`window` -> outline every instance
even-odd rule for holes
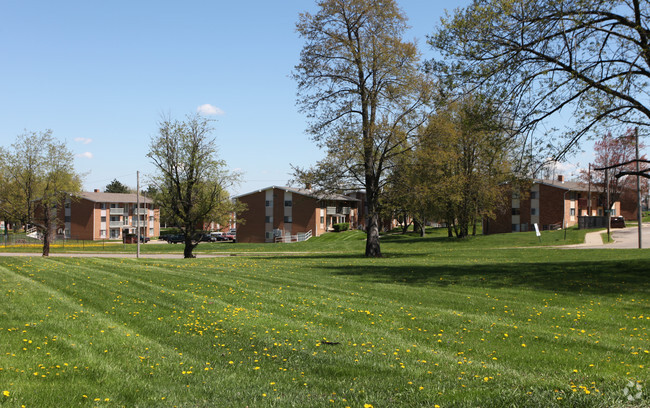
[[[512,215],[520,215],[520,208],[512,208]]]
[[[614,208],[612,208],[611,212],[611,216],[614,217],[616,216],[616,209]]]
[[[151,238],[154,234],[154,230],[153,228],[149,228],[149,235]]]
[[[64,218],[64,222],[67,223],[71,222],[71,216],[65,216]]]
[[[576,209],[575,208],[571,208],[570,211],[570,216],[575,216]]]
[[[537,199],[537,192],[535,191],[531,191],[530,194],[530,199]]]
[[[100,206],[101,209],[104,210],[106,209],[106,203],[101,203]]]
[[[512,224],[512,232],[519,232],[520,228],[519,224]]]
[[[531,215],[536,215],[536,210],[538,209],[534,208],[531,208]]]
[[[292,217],[290,216],[285,216],[284,218],[284,222],[287,223],[292,223]]]
[[[292,207],[292,201],[290,200],[285,200],[284,202],[284,206],[287,207]]]
[[[320,224],[324,224],[324,218],[322,215],[320,218]]]
[[[270,200],[266,200],[265,202],[265,206],[268,207],[272,207],[272,201]]]
[[[270,216],[265,216],[265,223],[272,223],[272,217]]]
[[[512,197],[514,199],[519,199],[520,197],[520,195],[518,191],[514,191],[516,192],[513,192]]]
[[[100,222],[106,222],[106,216],[101,216],[101,218]]]
[[[154,216],[149,216],[149,221],[152,222],[154,221]]]
[[[119,221],[120,221],[120,216],[110,216],[110,221],[114,222]],[[106,221],[105,218],[106,217],[102,217],[104,222]]]
[[[106,231],[107,230],[104,229],[100,230],[100,238],[106,238]]]

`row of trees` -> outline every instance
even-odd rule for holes
[[[180,228],[186,236],[184,258],[193,257],[192,251],[198,244],[197,233],[204,221],[213,221],[226,225],[232,211],[237,210],[239,206],[229,200],[227,189],[238,180],[238,175],[225,171],[224,162],[217,159],[217,149],[209,120],[194,114],[183,121],[164,119],[160,121],[158,134],[152,138],[148,156],[156,168],[156,173],[150,176],[151,183],[148,193],[166,214],[170,223]],[[43,132],[27,132],[19,136],[11,146],[0,149],[0,156],[4,158],[0,165],[0,183],[3,187],[0,197],[0,218],[7,224],[35,227],[43,240],[43,256],[48,256],[57,229],[62,222],[58,209],[68,200],[74,200],[82,186],[82,177],[74,168],[74,156],[64,143],[56,140],[50,130]],[[129,193],[134,191],[114,179],[106,188],[106,192]]]
[[[407,212],[421,224],[429,216],[447,220],[457,236],[466,236],[477,220],[494,212],[501,182],[529,175],[536,157],[551,157],[556,161],[575,148],[581,138],[602,126],[633,125],[646,128],[650,119],[647,81],[650,77],[650,40],[646,0],[475,0],[445,19],[427,41],[442,57],[421,63],[415,43],[404,40],[407,19],[394,0],[317,0],[317,14],[302,13],[296,28],[305,43],[293,75],[298,85],[300,109],[312,120],[308,131],[328,156],[312,168],[296,168],[296,178],[330,190],[366,189],[368,210],[366,256],[381,257],[378,235],[378,221],[382,210]],[[559,134],[567,139],[556,141],[552,127],[540,127],[565,112],[573,113],[566,129]],[[546,151],[535,151],[541,142],[547,142]]]
[[[0,195],[0,215],[7,226],[9,222],[26,226],[30,224],[37,228],[43,239],[43,256],[48,256],[51,242],[58,224],[57,208],[65,202],[66,198],[80,191],[83,178],[75,171],[73,164],[74,158],[73,154],[64,144],[53,137],[51,129],[43,132],[28,132],[21,134],[9,148],[0,148],[0,155],[3,159],[0,170],[0,183],[3,187],[3,191]]]

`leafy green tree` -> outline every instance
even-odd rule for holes
[[[422,196],[412,201],[424,203],[426,210],[447,221],[450,237],[452,232],[461,239],[471,234],[476,234],[476,224],[484,217],[492,217],[503,193],[503,182],[511,178],[510,159],[512,149],[512,140],[508,132],[509,122],[501,117],[490,100],[482,96],[466,96],[462,99],[441,106],[431,119],[415,153],[416,158],[411,170],[416,176],[411,176],[413,193]]]
[[[183,122],[164,117],[159,124],[158,134],[151,139],[148,156],[158,171],[151,179],[155,193],[154,199],[175,225],[182,230],[185,236],[184,258],[193,258],[193,250],[199,243],[199,234],[203,221],[210,220],[225,224],[236,207],[229,199],[227,188],[238,180],[238,175],[231,173],[224,169],[225,163],[217,158],[217,148],[209,120],[198,115],[190,115]]]
[[[65,201],[81,190],[81,177],[74,169],[74,155],[65,144],[54,139],[51,130],[43,132],[29,132],[19,135],[9,151],[5,153],[7,162],[5,166],[6,176],[13,186],[11,190],[11,200],[15,199],[16,211],[22,215],[26,221],[36,227],[43,240],[43,256],[48,256],[50,251],[50,245],[54,238],[57,226],[62,222],[62,209]]]
[[[561,122],[570,119],[563,135],[569,138],[562,143],[549,145],[556,158],[561,159],[585,134],[596,130],[599,125],[626,127],[631,124],[647,127],[650,122],[650,89],[647,85],[650,78],[650,31],[648,13],[650,3],[646,0],[474,0],[470,5],[445,19],[429,40],[430,44],[441,52],[441,60],[434,64],[437,72],[446,72],[458,82],[500,90],[504,106],[518,122],[520,132],[533,132],[541,125],[554,120],[562,113]],[[544,133],[554,133],[550,127],[546,127]]]
[[[367,238],[365,253],[367,257],[380,257],[379,230],[380,198],[385,182],[386,169],[392,164],[393,158],[401,154],[424,118],[420,109],[428,99],[430,88],[419,68],[419,54],[414,43],[401,39],[407,27],[406,18],[393,0],[319,0],[317,14],[302,13],[296,29],[305,42],[298,64],[295,68],[293,76],[298,85],[299,97],[298,104],[311,120],[309,131],[314,141],[327,150],[327,157],[311,169],[295,171],[298,178],[326,190],[365,189],[368,212],[366,223]]]
[[[107,185],[106,186],[104,191],[107,193],[130,193],[131,189],[116,179],[115,178],[112,182]]]

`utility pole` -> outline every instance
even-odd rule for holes
[[[591,218],[591,163],[589,163],[589,170],[588,174],[589,180],[589,187],[587,191],[587,216]]]
[[[640,181],[641,175],[640,171],[639,154],[639,138],[638,127],[635,128],[636,160],[636,172],[637,204],[638,235],[638,248],[641,249],[643,248],[642,243],[642,209],[641,198]]]
[[[137,189],[136,194],[137,192],[136,199],[136,229],[137,249],[136,258],[140,258],[140,213],[140,202],[139,198],[140,194],[139,175],[139,171],[137,171]]]
[[[610,242],[611,215],[610,194],[609,183],[608,170],[610,169],[605,169],[605,181],[606,195],[605,212],[607,219],[607,234],[608,240],[606,241]]]

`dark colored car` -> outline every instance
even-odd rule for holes
[[[185,240],[185,236],[181,234],[177,234],[175,235],[169,235],[165,236],[165,240],[169,243],[175,243],[173,244],[184,242]]]
[[[612,217],[611,220],[611,228],[624,228],[626,227],[624,217],[620,216],[616,217]]]
[[[199,241],[202,242],[216,242],[217,240],[218,239],[210,234],[201,234],[199,238]]]
[[[140,236],[140,242],[145,243],[149,242],[151,240],[150,237]]]

